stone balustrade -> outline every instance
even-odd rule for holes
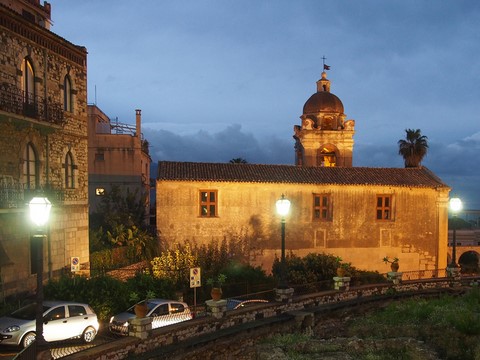
[[[253,331],[258,336],[268,336],[284,332],[295,331],[301,331],[308,332],[319,318],[319,314],[333,308],[338,308],[376,300],[386,299],[390,296],[407,296],[446,292],[480,283],[480,276],[459,279],[447,278],[437,278],[417,280],[410,280],[397,283],[389,283],[351,287],[347,290],[332,290],[293,297],[291,302],[260,303],[246,308],[225,312],[223,316],[203,316],[184,322],[150,331],[147,337],[127,337],[85,350],[63,358],[71,360],[77,359],[88,360],[118,360],[149,354],[150,358],[163,359],[183,358],[181,354],[191,351],[196,351],[199,355],[204,347],[219,341],[230,341],[234,334],[236,342],[244,341],[246,346],[252,341]]]

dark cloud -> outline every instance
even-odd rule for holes
[[[227,162],[234,158],[241,158],[245,159],[250,163],[277,164],[291,164],[293,160],[293,144],[275,137],[267,137],[260,143],[252,134],[243,132],[240,125],[232,125],[214,134],[204,131],[199,131],[193,134],[183,135],[175,134],[169,131],[161,130],[153,130],[149,129],[146,136],[151,146],[150,151],[154,161],[164,160],[175,161],[214,162]]]
[[[160,160],[204,162],[227,162],[231,159],[240,157],[246,159],[250,163],[273,164],[294,164],[294,140],[280,139],[274,136],[262,137],[261,141],[252,134],[243,131],[239,124],[229,126],[215,133],[210,133],[206,131],[199,131],[193,134],[181,135],[166,130],[147,130],[147,138],[151,146],[151,155],[155,163]],[[462,140],[446,145],[434,142],[429,142],[429,150],[422,164],[430,169],[452,188],[452,192],[463,199],[466,208],[473,209],[480,209],[480,195],[478,190],[480,182],[478,171],[480,167],[480,132]],[[391,168],[404,166],[403,158],[399,155],[397,141],[405,136],[403,131],[396,140],[392,141],[390,145],[355,143],[353,159],[354,166]]]

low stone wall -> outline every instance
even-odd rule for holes
[[[355,287],[345,291],[333,290],[294,297],[291,302],[279,302],[260,304],[245,308],[227,312],[224,317],[218,318],[211,316],[200,317],[192,320],[150,331],[146,339],[131,337],[124,338],[65,357],[64,359],[105,360],[117,360],[129,358],[142,359],[177,359],[211,358],[205,354],[199,355],[214,348],[216,352],[221,351],[217,345],[222,342],[232,342],[233,338],[238,349],[244,349],[256,339],[293,331],[306,331],[319,320],[318,314],[333,309],[394,297],[434,294],[451,291],[457,291],[478,282],[479,278],[464,278],[460,279],[442,278],[403,281],[398,284],[388,283]],[[228,355],[232,356],[230,346]]]

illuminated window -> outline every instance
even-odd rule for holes
[[[72,87],[70,78],[67,74],[64,79],[64,110],[66,111],[73,112],[73,99]]]
[[[379,220],[392,220],[392,196],[390,195],[377,195],[376,200],[376,219]]]
[[[24,180],[24,184],[26,189],[36,189],[39,184],[39,180],[38,176],[39,176],[37,155],[36,151],[32,143],[28,143],[25,149],[24,158],[23,170]]]
[[[74,172],[75,166],[73,162],[73,157],[70,151],[66,154],[65,159],[64,169],[65,171],[65,187],[68,188],[74,188]]]
[[[217,216],[217,191],[215,190],[201,190],[200,193],[200,216],[203,217],[213,217]]]
[[[323,147],[321,148],[319,156],[320,166],[325,167],[335,167],[336,165],[336,154],[334,149],[329,147]]]
[[[103,188],[96,188],[95,191],[96,196],[104,196],[105,194],[105,189]]]
[[[331,220],[332,216],[331,215],[331,202],[329,194],[313,194],[313,216],[314,220],[325,220],[323,221]]]

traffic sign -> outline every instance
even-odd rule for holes
[[[80,261],[79,257],[71,257],[71,271],[73,272],[80,271]]]
[[[190,287],[193,288],[200,287],[201,285],[201,271],[200,267],[190,268]]]

